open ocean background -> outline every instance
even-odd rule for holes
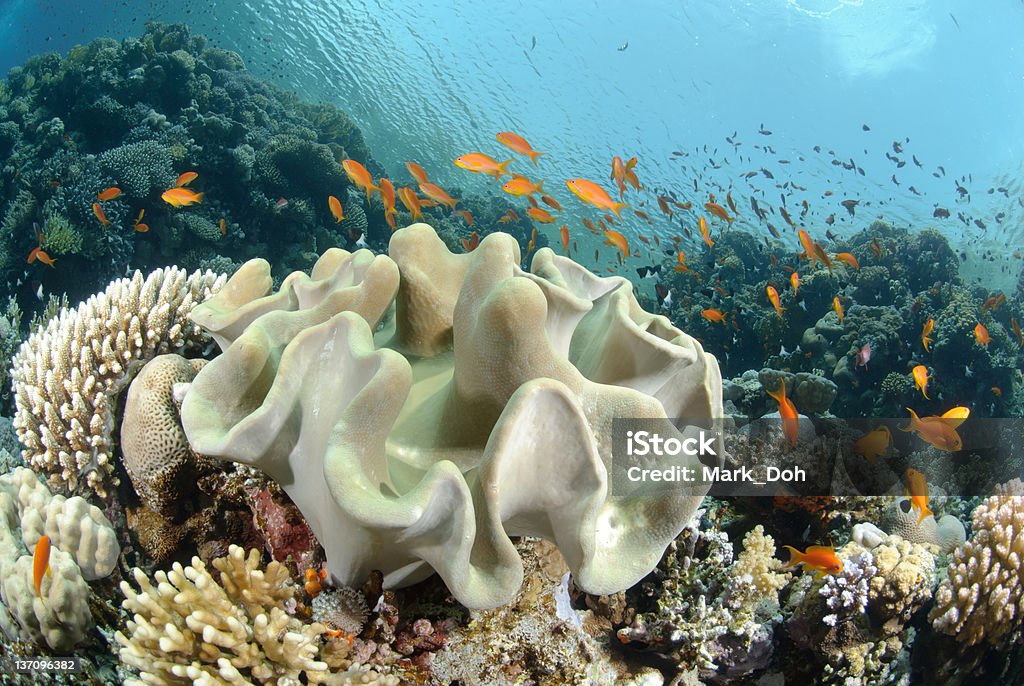
[[[1024,3],[1014,0],[974,3],[967,0],[762,0],[747,2],[462,2],[418,3],[290,1],[68,2],[5,0],[0,6],[0,68],[7,69],[40,52],[60,51],[96,38],[138,35],[146,21],[185,22],[219,46],[240,52],[251,72],[310,99],[336,103],[360,124],[373,154],[395,175],[410,158],[421,163],[439,183],[481,190],[491,182],[453,167],[455,155],[474,150],[502,154],[493,133],[512,129],[546,153],[535,176],[607,178],[611,156],[638,156],[641,182],[685,199],[697,178],[702,190],[732,188],[741,208],[740,227],[765,235],[745,201],[748,195],[778,206],[781,185],[788,181],[808,190],[789,195],[790,203],[808,200],[812,211],[805,223],[816,236],[824,232],[824,217],[835,213],[834,233],[851,233],[878,216],[904,227],[936,226],[966,251],[965,276],[996,286],[1010,287],[1021,265],[1011,255],[1024,241],[1024,117]],[[846,197],[861,201],[854,219],[838,203]],[[887,156],[896,140],[903,148],[901,169]],[[624,233],[652,230],[634,218]],[[679,228],[657,222],[654,231],[669,236]],[[549,185],[560,200],[570,196],[558,181]],[[740,176],[767,167],[775,178]],[[936,206],[950,209],[950,219],[933,219]],[[836,164],[834,158],[862,168],[864,175]]]

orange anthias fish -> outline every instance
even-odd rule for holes
[[[496,139],[503,145],[518,153],[529,157],[532,163],[536,165],[537,158],[545,153],[535,151],[527,141],[517,134],[510,132],[500,132],[496,135]]]
[[[811,260],[812,268],[815,260],[814,242],[807,231],[802,228],[798,230],[798,236],[801,244],[804,250],[800,257]]]
[[[730,224],[736,219],[728,215],[725,209],[716,203],[710,202],[704,205],[705,209],[714,216],[726,221]]]
[[[443,204],[454,210],[455,204],[459,202],[459,199],[453,198],[445,191],[435,184],[429,183],[420,184],[420,190],[429,198],[438,203]]]
[[[779,411],[782,422],[782,430],[789,443],[791,448],[796,446],[798,435],[798,414],[794,404],[786,395],[785,382],[783,378],[780,391],[777,393],[771,391],[767,391],[770,396],[779,402]]]
[[[970,414],[970,409],[966,407],[961,406],[959,407],[954,407],[941,415],[940,419],[949,426],[956,428],[968,418]]]
[[[981,311],[983,312],[989,309],[996,311],[1005,302],[1006,298],[1005,293],[1001,293],[997,296],[990,296],[981,307]]]
[[[378,187],[372,183],[372,177],[369,172],[363,165],[356,161],[351,159],[344,159],[342,164],[347,176],[352,183],[365,191],[368,203],[370,199],[372,191],[379,191]]]
[[[466,210],[458,210],[453,213],[461,215],[469,227],[473,227],[475,224],[474,218],[470,212]]]
[[[725,324],[725,315],[719,309],[709,308],[701,312],[702,317],[710,322]]]
[[[713,248],[715,244],[713,240],[711,239],[709,230],[706,219],[702,216],[699,219],[699,229],[703,239],[709,248]]]
[[[105,201],[112,200],[120,196],[122,193],[121,189],[117,187],[109,187],[104,190],[98,193],[98,201]]]
[[[429,182],[429,180],[426,173],[421,166],[414,162],[408,161],[405,165],[411,176],[420,184]]]
[[[176,180],[173,187],[183,187],[188,185],[198,177],[198,173],[194,171],[189,171],[180,175]]]
[[[990,336],[986,328],[979,322],[974,329],[974,336],[978,344],[986,348],[991,340]]]
[[[796,296],[798,291],[800,281],[798,273],[795,271],[790,274],[790,282],[793,292],[794,296]]]
[[[335,223],[340,223],[344,218],[342,205],[337,197],[331,195],[328,199],[329,208],[332,215],[335,219]]]
[[[675,267],[675,272],[689,272],[686,263],[686,257],[684,251],[679,251],[677,258],[677,263]]]
[[[560,235],[561,241],[563,248],[563,252],[568,255],[569,251],[568,249],[570,238],[570,233],[567,227],[563,224],[560,228]]]
[[[382,201],[385,207],[385,215],[396,213],[397,210],[395,209],[396,195],[395,188],[388,178],[381,177],[378,182],[378,186],[380,191]]]
[[[554,223],[554,218],[547,211],[537,207],[531,207],[526,209],[526,214],[532,219],[541,223]]]
[[[878,457],[882,456],[886,453],[891,442],[891,433],[889,429],[886,425],[879,425],[872,431],[864,435],[853,444],[853,448],[854,452],[866,458],[869,462],[873,463]]]
[[[924,323],[922,331],[921,338],[923,346],[926,352],[930,352],[929,345],[933,340],[930,336],[934,328],[935,320],[931,318]]]
[[[526,177],[521,175],[513,175],[512,179],[502,185],[502,190],[507,193],[516,196],[530,195],[534,193],[543,193],[543,179],[535,184]]]
[[[221,217],[219,221],[219,230],[222,237],[226,235],[227,231],[227,224],[225,218]],[[138,224],[136,224],[136,228],[138,231]],[[148,230],[148,227],[145,229]]]
[[[149,226],[141,221],[144,216],[145,210],[142,208],[133,223],[133,227],[136,232],[143,233],[148,232]],[[226,227],[224,223],[224,219],[222,217],[220,228],[222,237],[226,232]]]
[[[630,184],[635,190],[642,190],[636,173],[634,170],[637,164],[637,157],[633,155],[630,159],[626,161],[624,175],[626,182]]]
[[[824,250],[821,245],[815,242],[813,246],[814,253],[818,260],[825,264],[831,274],[832,268],[832,263],[826,252]]]
[[[816,571],[816,577],[820,577],[826,574],[839,574],[843,568],[843,562],[836,556],[834,546],[809,546],[804,554],[790,545],[782,546],[790,551],[790,559],[784,568],[790,568],[799,564],[803,565],[805,569]]]
[[[53,268],[54,266],[55,259],[50,257],[42,248],[37,246],[29,254],[27,258],[27,263],[31,264],[33,262],[37,260]]]
[[[423,219],[420,200],[412,189],[403,187],[397,190],[399,199],[411,215],[413,219]]]
[[[916,432],[920,438],[934,447],[945,452],[955,452],[962,449],[962,441],[955,428],[942,417],[928,417],[920,418],[911,408],[906,408],[911,415],[910,423],[907,428],[900,428],[901,432]]]
[[[100,222],[104,226],[109,226],[111,223],[106,216],[101,204],[98,202],[92,203],[92,210],[94,215]]]
[[[540,200],[553,209],[557,211],[562,211],[561,205],[552,197],[547,195],[543,195]]]
[[[923,473],[912,468],[908,468],[906,474],[906,482],[907,492],[911,499],[912,508],[919,510],[919,518],[917,523],[918,527],[927,516],[933,516],[933,512],[928,508],[928,487],[925,475]]]
[[[164,192],[161,196],[164,201],[175,207],[189,206],[198,203],[202,202],[203,193],[196,193],[186,188],[175,187]]]
[[[835,255],[836,259],[852,267],[857,270],[860,268],[859,263],[856,258],[852,253],[846,252],[842,252]]]
[[[630,251],[628,241],[621,233],[613,230],[605,230],[604,233],[605,239],[604,244],[618,248],[624,257],[629,257]]]
[[[769,300],[780,318],[784,318],[782,312],[785,310],[781,306],[780,298],[778,292],[774,287],[770,285],[766,287],[766,293]]]
[[[463,237],[462,242],[463,246],[467,253],[474,251],[479,244],[479,237],[478,233],[474,230],[468,240]]]
[[[657,199],[659,206],[662,212],[670,218],[674,217],[673,216],[673,211],[669,205],[666,197],[658,195]]]
[[[930,400],[927,395],[926,392],[928,381],[928,373],[927,368],[923,365],[918,365],[913,368],[912,373],[916,388],[920,390],[925,398]]]
[[[499,163],[498,161],[488,155],[478,152],[473,152],[461,155],[454,160],[454,164],[461,168],[474,173],[481,173],[493,176],[496,179],[500,179],[502,175],[510,174],[506,169],[507,165],[511,163],[511,159]]]
[[[841,324],[843,322],[845,315],[843,306],[838,296],[833,297],[833,308],[836,313]]]
[[[1010,323],[1015,336],[1018,341],[1018,347],[1024,347],[1024,335],[1018,322],[1015,318],[1011,316]]]
[[[605,190],[597,184],[582,178],[573,178],[566,181],[567,188],[582,201],[603,210],[612,211],[619,218],[621,208],[629,206],[627,204],[615,202]]]
[[[44,574],[52,576],[50,570],[49,561],[51,549],[51,543],[49,537],[45,535],[40,538],[36,544],[33,556],[33,579],[35,592],[37,597],[41,597],[41,585]]]

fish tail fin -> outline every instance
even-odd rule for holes
[[[926,517],[930,516],[934,516],[933,511],[925,503],[921,508],[917,524],[918,528],[922,522]]]
[[[544,193],[544,189],[543,186],[544,180],[542,179],[537,183],[535,187],[535,191],[539,193]]]
[[[774,392],[766,389],[767,394],[780,403],[784,403],[786,396],[785,386],[785,382],[783,378],[780,391]]]
[[[906,432],[910,432],[918,430],[919,426],[919,417],[911,408],[907,407],[905,409],[911,414],[910,423],[907,428],[897,427],[901,431]]]
[[[616,217],[621,218],[620,213],[621,208],[630,206],[626,203],[613,203],[611,209],[615,213]]]
[[[542,155],[547,154],[543,152],[531,151],[528,155],[530,158],[532,163],[535,165],[537,164],[537,158]]]
[[[196,197],[196,202],[201,202],[203,197],[205,194],[205,192],[201,192],[197,194],[196,193],[195,199]],[[110,223],[109,221],[106,223]]]
[[[510,173],[507,169],[507,166],[514,160],[508,159],[498,165],[497,169],[495,171],[495,178],[500,179],[502,175],[510,175]]]
[[[803,561],[804,555],[800,551],[789,545],[782,546],[790,552],[790,560],[786,563],[785,568],[793,567]]]

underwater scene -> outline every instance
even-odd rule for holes
[[[789,686],[1024,685],[1024,50],[1024,2],[1017,0],[685,0],[390,3],[359,0],[1,0],[0,7],[0,685]]]

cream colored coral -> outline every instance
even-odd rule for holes
[[[1021,572],[1024,553],[1024,491],[1018,482],[1009,484],[1000,491],[1017,495],[997,495],[987,498],[975,511],[973,517],[973,534],[971,539],[956,549],[948,569],[948,578],[941,583],[935,594],[935,605],[928,615],[935,629],[954,636],[968,647],[984,641],[994,646],[1001,646],[1013,635],[1019,635],[1024,615],[1024,583]]]
[[[108,575],[116,564],[119,548],[114,531],[99,510],[79,497],[67,498],[52,495],[31,470],[19,466],[13,472],[0,476],[0,600],[0,627],[9,638],[27,638],[64,654],[85,637],[92,626],[92,618],[88,603],[89,591],[85,581]],[[39,597],[35,594],[32,554],[39,539],[45,532],[51,539],[50,574],[43,578]]]
[[[156,571],[154,584],[138,567],[132,571],[138,592],[125,580],[120,587],[126,598],[122,606],[134,615],[127,624],[128,636],[118,631],[115,637],[121,647],[119,653],[123,663],[140,671],[140,680],[127,680],[126,686],[180,684],[185,680],[210,686],[289,683],[328,684],[361,683],[345,679],[360,678],[367,671],[348,663],[345,673],[332,673],[330,664],[318,659],[324,627],[320,623],[305,624],[282,610],[295,593],[285,566],[275,561],[260,570],[258,550],[252,549],[247,556],[241,547],[231,545],[227,556],[212,562],[221,575],[219,584],[197,557],[185,568],[176,562],[170,571]],[[342,664],[345,656],[332,652],[332,663]]]
[[[326,551],[328,572],[335,584],[357,584],[374,568],[384,572],[386,587],[412,584],[436,570],[457,599],[470,608],[488,608],[510,601],[524,573],[510,536],[534,535],[557,543],[579,587],[599,595],[623,590],[647,575],[699,505],[710,484],[699,480],[667,488],[626,479],[627,467],[666,467],[665,460],[613,454],[612,425],[617,418],[642,418],[663,437],[697,438],[699,420],[710,431],[716,460],[724,453],[714,425],[722,416],[721,379],[716,359],[662,316],[642,310],[627,279],[602,278],[545,248],[534,256],[530,272],[522,271],[519,244],[509,234],[491,233],[472,253],[453,255],[429,225],[416,224],[393,233],[388,256],[328,251],[309,275],[291,274],[276,295],[267,295],[270,268],[257,261],[242,266],[221,294],[194,310],[193,317],[228,347],[196,376],[182,402],[181,418],[191,446],[201,454],[256,466],[278,482],[297,505]],[[685,428],[674,428],[668,417],[688,418]],[[694,456],[679,460],[702,475]],[[394,298],[394,316],[379,328]]]
[[[119,279],[74,309],[65,309],[25,341],[12,362],[13,390],[17,407],[14,422],[25,459],[36,471],[48,475],[49,485],[73,492],[86,488],[103,497],[115,483],[111,436],[117,395],[129,379],[137,364],[164,352],[201,351],[209,339],[187,319],[193,307],[219,289],[225,278],[211,272],[187,274],[176,267],[156,270],[144,278],[140,271],[131,278]]]
[[[146,505],[168,519],[174,519],[184,503],[194,498],[196,478],[196,458],[189,446],[179,419],[180,404],[173,392],[174,384],[191,382],[206,360],[188,360],[179,355],[166,354],[157,356],[145,364],[132,381],[127,393],[120,437],[123,464],[136,491]]]
[[[889,535],[885,541],[871,550],[877,573],[869,581],[869,607],[873,616],[882,622],[882,631],[888,635],[899,633],[915,612],[932,597],[932,589],[935,582],[935,558],[923,545],[907,541],[896,535]],[[851,543],[844,550],[853,550],[855,544]]]
[[[775,557],[776,550],[774,539],[764,533],[763,525],[757,525],[754,529],[747,533],[743,540],[743,549],[739,554],[732,570],[732,575],[748,578],[757,598],[771,598],[776,604],[778,601],[778,593],[792,577],[791,573],[781,571],[784,564]]]

